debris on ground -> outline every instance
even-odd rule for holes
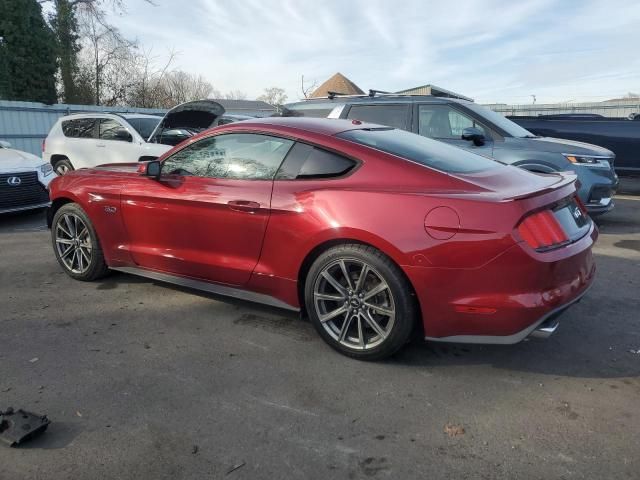
[[[630,348],[629,353],[636,354],[640,354],[640,349],[636,350],[631,349]]]
[[[34,363],[38,361],[40,359],[37,357],[35,357],[29,360],[30,363]]]
[[[453,437],[465,434],[465,430],[463,426],[461,425],[454,425],[450,423],[449,423],[445,425],[444,429],[444,433],[448,434],[451,437]]]
[[[247,463],[245,462],[241,462],[241,463],[234,465],[231,469],[226,472],[226,475],[228,475],[242,467]]]
[[[12,447],[18,446],[24,442],[31,439],[45,431],[50,423],[46,415],[40,415],[25,411],[21,409],[16,411],[12,408],[8,408],[5,412],[0,411],[0,440]]]
[[[195,455],[196,454],[197,454],[199,450],[199,446],[197,445],[193,445],[192,448],[191,453]]]

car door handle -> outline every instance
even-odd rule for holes
[[[255,213],[260,207],[260,203],[252,201],[242,200],[234,200],[227,203],[230,209],[242,212]]]
[[[96,147],[106,147],[106,144],[96,144]]]

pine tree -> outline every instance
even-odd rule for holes
[[[57,70],[56,47],[54,34],[44,21],[40,4],[35,0],[0,0],[0,37],[2,37],[2,54],[6,68],[5,74],[8,78],[8,85],[5,97],[10,100],[37,101],[50,104],[56,101],[55,75]]]
[[[77,85],[79,74],[77,55],[80,50],[78,30],[78,25],[73,4],[68,0],[54,0],[55,13],[51,14],[50,19],[50,23],[57,41],[57,52],[59,61],[61,88],[60,97],[64,103],[81,103],[83,99],[80,91]]]

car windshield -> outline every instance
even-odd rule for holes
[[[133,118],[127,118],[127,120],[132,127],[138,132],[143,139],[147,140],[161,119],[160,117],[135,117]]]
[[[499,163],[485,157],[471,153],[456,147],[399,129],[381,128],[372,128],[346,131],[335,135],[338,137],[380,150],[421,164],[438,170],[450,173],[472,173],[499,167]]]
[[[474,103],[465,103],[464,106],[491,122],[512,137],[527,138],[537,138],[534,134],[525,129],[498,113],[485,106],[478,105]]]

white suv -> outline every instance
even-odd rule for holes
[[[62,175],[71,170],[82,168],[89,168],[108,163],[129,163],[154,159],[160,156],[177,144],[202,130],[213,126],[224,113],[224,108],[217,103],[207,99],[183,104],[173,108],[164,117],[138,114],[90,113],[68,115],[60,118],[52,128],[43,144],[43,160],[51,164],[57,174]]]

